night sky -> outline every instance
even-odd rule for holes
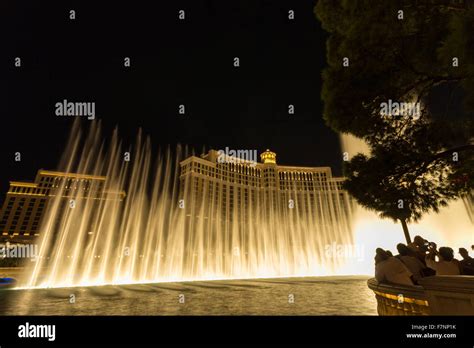
[[[2,0],[0,4],[0,61],[1,143],[0,200],[7,188],[9,180],[33,180],[38,168],[55,169],[67,140],[69,129],[75,117],[57,117],[54,104],[63,100],[96,102],[96,117],[101,120],[107,135],[117,124],[124,143],[131,143],[139,127],[150,136],[155,147],[166,145],[188,144],[200,153],[203,148],[257,149],[260,153],[268,147],[278,154],[278,163],[299,166],[331,166],[336,174],[341,174],[341,160],[338,136],[324,124],[320,96],[321,70],[325,65],[325,35],[313,13],[315,0],[265,0],[233,1],[211,0],[167,1],[132,1],[124,5],[109,1],[59,1],[55,2]],[[179,9],[186,10],[186,18],[183,22],[177,18]],[[14,67],[14,57],[22,57],[22,68]],[[178,104],[185,104],[186,115],[178,115]],[[22,162],[15,162],[13,154],[18,151],[22,153]],[[295,104],[295,115],[288,115],[288,104]],[[131,57],[131,68],[124,67],[124,57]],[[233,57],[240,57],[240,68],[233,67]],[[288,20],[288,10],[295,10],[295,20]],[[76,20],[69,20],[70,9],[76,10]],[[91,122],[82,118],[84,126]]]

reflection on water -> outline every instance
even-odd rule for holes
[[[367,277],[349,276],[351,277],[328,277],[284,278],[253,280],[240,280],[175,283],[67,288],[24,290],[0,290],[0,313],[4,315],[186,315],[376,315],[376,301],[373,294],[366,286]]]

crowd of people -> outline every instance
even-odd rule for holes
[[[454,256],[454,252],[452,248],[448,247],[441,247],[438,249],[436,243],[429,242],[420,236],[416,236],[412,243],[407,244],[399,243],[397,246],[398,255],[394,255],[388,250],[377,248],[375,258],[375,277],[378,282],[405,285],[417,285],[419,280],[424,277],[436,275],[474,275],[474,259],[469,254],[468,250],[462,247],[458,251],[463,260],[457,260]],[[474,251],[474,245],[470,247]]]

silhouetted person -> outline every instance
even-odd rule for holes
[[[459,261],[454,259],[454,253],[452,248],[446,247],[441,247],[438,252],[436,249],[436,245],[432,245],[426,258],[426,265],[430,268],[436,271],[436,275],[459,275],[460,273]],[[437,255],[440,261],[434,260]]]
[[[379,283],[388,283],[404,285],[411,286],[415,284],[412,280],[412,273],[408,269],[398,258],[391,256],[384,250],[378,247],[376,251],[375,262],[375,277]]]
[[[428,241],[421,237],[421,236],[417,235],[416,237],[415,235],[413,242],[408,244],[407,246],[414,254],[413,256],[417,257],[420,262],[422,262],[425,266],[425,257],[428,251],[428,247],[429,245]]]
[[[398,259],[403,262],[403,263],[413,275],[413,279],[415,283],[418,283],[418,280],[422,278],[424,275],[423,269],[424,271],[425,266],[419,259],[412,255],[416,254],[408,248],[405,244],[400,243],[396,246],[399,253],[397,256]]]
[[[462,257],[463,258],[459,263],[461,270],[461,274],[466,275],[474,275],[474,258],[470,257],[468,252],[467,249],[463,248],[459,248],[459,253]]]

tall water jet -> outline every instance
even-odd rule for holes
[[[344,265],[344,260],[331,253],[331,245],[354,245],[351,229],[353,202],[340,186],[341,180],[330,178],[330,168],[321,168],[319,172],[297,171],[297,167],[288,167],[283,171],[274,166],[248,163],[213,163],[216,172],[206,174],[214,180],[204,180],[199,163],[186,166],[187,151],[178,147],[174,156],[169,149],[152,160],[150,140],[139,133],[133,149],[122,149],[116,129],[108,145],[102,143],[100,124],[93,122],[87,135],[83,136],[78,123],[74,125],[59,169],[70,176],[55,178],[51,183],[54,192],[41,226],[39,259],[27,272],[24,287],[59,287],[171,281],[324,275],[337,274]],[[246,186],[240,181],[244,176],[249,178]]]

